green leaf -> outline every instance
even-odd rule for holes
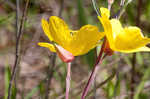
[[[115,86],[114,85],[112,81],[109,81],[107,84],[106,91],[108,99],[111,99],[113,97],[114,91]]]
[[[83,0],[77,0],[78,14],[79,27],[80,26],[82,26],[88,23],[87,20],[84,10],[83,5]]]
[[[4,75],[5,79],[5,95],[4,99],[7,99],[8,95],[8,91],[9,83],[11,75],[11,73],[10,69],[8,65],[6,65],[5,68],[5,77]]]
[[[30,91],[25,97],[25,99],[31,99],[34,94],[39,90],[40,90],[40,85],[37,86]]]
[[[146,81],[149,78],[150,75],[150,67],[148,69],[145,70],[145,72],[144,72],[144,76],[143,76],[142,80],[139,85],[137,86],[137,89],[135,94],[134,99],[141,99],[141,98],[139,98],[139,95],[140,95],[141,91],[144,89],[144,85]],[[143,98],[142,99],[143,99]]]
[[[144,61],[143,62],[143,57],[141,53],[136,53],[136,57],[137,61],[138,64],[142,65]]]
[[[6,65],[5,68],[5,94],[4,99],[7,99],[8,95],[9,81],[10,83],[11,71],[9,65]],[[17,89],[13,83],[12,85],[12,89],[11,90],[12,94],[11,95],[11,99],[16,99]]]

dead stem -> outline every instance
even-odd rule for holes
[[[100,83],[96,86],[96,91],[98,89],[109,81],[113,79],[116,73],[115,69],[113,73],[111,74],[113,75],[110,75],[107,79]],[[90,90],[92,91],[89,91],[87,96],[89,96],[92,92],[94,89]]]
[[[20,27],[19,28],[17,27],[18,25],[16,27],[17,30],[15,31],[19,32],[15,35],[17,35],[16,40],[16,51],[15,56],[16,54],[15,59],[15,64],[14,64],[11,76],[9,84],[8,92],[8,96],[7,99],[10,99],[11,97],[11,90],[13,81],[16,77],[16,73],[19,66],[20,58],[20,46],[21,38],[23,34],[22,30],[23,32],[23,27],[26,15],[28,6],[29,4],[29,0],[27,0],[26,3],[25,7],[23,11],[22,19],[21,20]],[[19,1],[16,0],[17,6],[19,3],[17,3]],[[17,16],[16,19],[16,20],[19,20]],[[16,12],[17,13],[19,13],[17,9]],[[17,22],[19,21],[15,21]]]
[[[101,48],[101,50],[95,64],[89,79],[87,84],[86,85],[82,94],[81,99],[85,99],[85,98],[92,83],[95,78],[97,72],[99,68],[99,63],[100,65],[103,59],[102,57],[105,43],[106,39],[107,38],[105,38]],[[105,57],[105,56],[104,55],[104,57]]]
[[[135,80],[134,76],[136,75],[135,71],[136,57],[136,53],[133,53],[132,62],[131,75],[131,81],[130,85],[131,87],[130,92],[131,90],[130,99],[133,99],[135,90]]]
[[[131,94],[130,95],[130,99],[134,99],[135,89],[135,82],[136,68],[135,70],[136,66],[135,68],[136,62],[136,53],[133,53],[132,62],[131,75],[131,84],[130,82],[131,86],[131,90],[130,88]],[[141,12],[142,4],[142,0],[138,0],[137,13],[136,21],[136,25],[140,27],[140,22]]]
[[[73,94],[72,96],[78,96],[82,92],[82,90],[77,91],[75,94],[73,94],[75,90],[76,90],[85,84],[86,84],[86,81],[88,80],[88,77],[84,79],[76,86],[75,87],[71,89],[70,93]],[[102,82],[100,84],[96,85],[96,89],[100,88],[101,86],[104,85],[105,83],[112,79],[116,73],[114,69],[114,75],[112,74],[110,77],[108,77],[108,79],[105,80]],[[124,55],[119,57],[121,57],[106,65],[105,68],[109,68],[110,69],[110,66],[111,66],[121,60],[120,59],[122,59],[124,57]],[[58,96],[58,98],[55,99],[64,99],[65,96],[65,93],[63,93],[62,95]],[[94,91],[94,89],[89,92],[88,92],[88,96],[89,96],[89,94],[91,94]],[[100,70],[105,69],[103,68]],[[111,77],[113,75],[113,77]],[[109,78],[111,78],[111,79],[109,79]],[[109,80],[108,79],[109,79]]]
[[[51,86],[51,80],[53,77],[53,75],[55,67],[56,57],[56,53],[52,53],[52,56],[50,58],[50,65],[48,70],[47,73],[46,87],[46,90],[45,99],[49,99],[50,89],[51,89],[50,84]],[[61,3],[59,11],[59,15],[57,16],[61,17],[62,12],[64,5],[64,0],[61,0]],[[51,66],[51,64],[52,64],[52,65]]]
[[[51,57],[50,55],[49,57],[50,61],[50,65],[48,67],[46,81],[46,88],[45,99],[49,99],[49,92],[50,94],[49,90],[50,92],[50,87],[49,86],[51,85],[51,81],[53,76],[55,65],[56,57],[56,53],[52,53]]]

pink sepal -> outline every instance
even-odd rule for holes
[[[74,59],[74,58],[73,54],[66,50],[62,47],[56,44],[55,43],[55,47],[58,55],[61,59],[62,61],[67,63],[73,61]]]

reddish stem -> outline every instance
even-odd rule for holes
[[[97,72],[99,68],[99,64],[101,64],[102,60],[105,56],[102,58],[103,53],[106,40],[105,38],[102,46],[101,49],[101,50],[95,64],[89,79],[87,85],[86,83],[86,87],[85,87],[83,92],[82,95],[81,99],[85,99],[86,96],[91,85],[95,78]]]
[[[66,82],[66,98],[64,99],[69,99],[69,93],[70,85],[71,73],[71,62],[69,62],[67,67],[67,71]]]

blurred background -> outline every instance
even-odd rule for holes
[[[25,18],[25,21],[23,25],[23,34],[21,38],[20,63],[17,72],[16,78],[12,87],[12,99],[60,99],[64,99],[65,95],[66,68],[66,64],[61,61],[57,56],[54,67],[52,61],[56,56],[47,49],[39,47],[37,44],[40,41],[49,42],[48,38],[45,36],[43,31],[41,27],[41,18],[47,19],[51,16],[58,16],[65,20],[69,27],[73,29],[78,29],[82,26],[86,24],[90,24],[98,26],[100,31],[104,31],[103,30],[92,5],[91,0],[29,0],[29,4]],[[95,83],[93,85],[88,94],[87,99],[150,99],[150,53],[142,52],[135,55],[131,54],[124,54],[115,52],[114,55],[108,57],[104,60],[96,77]],[[10,74],[12,69],[14,65],[15,58],[16,36],[16,0],[0,0],[0,99],[7,99],[8,91],[8,86],[10,78]],[[70,99],[80,99],[81,94],[90,74],[95,60],[95,50],[91,50],[87,55],[76,57],[72,64],[71,83]],[[150,37],[150,0],[133,0],[126,8],[120,19],[120,20],[124,26],[135,25],[140,27],[144,35]],[[111,10],[111,16],[115,15],[120,8],[120,4],[121,0],[115,0]],[[20,0],[19,5],[19,16],[18,20],[20,21],[22,17],[23,11],[25,7],[26,0]],[[107,7],[107,0],[97,0],[98,7]],[[54,74],[50,78],[49,74]],[[49,97],[46,98],[46,93]],[[99,53],[99,46],[97,50]]]

